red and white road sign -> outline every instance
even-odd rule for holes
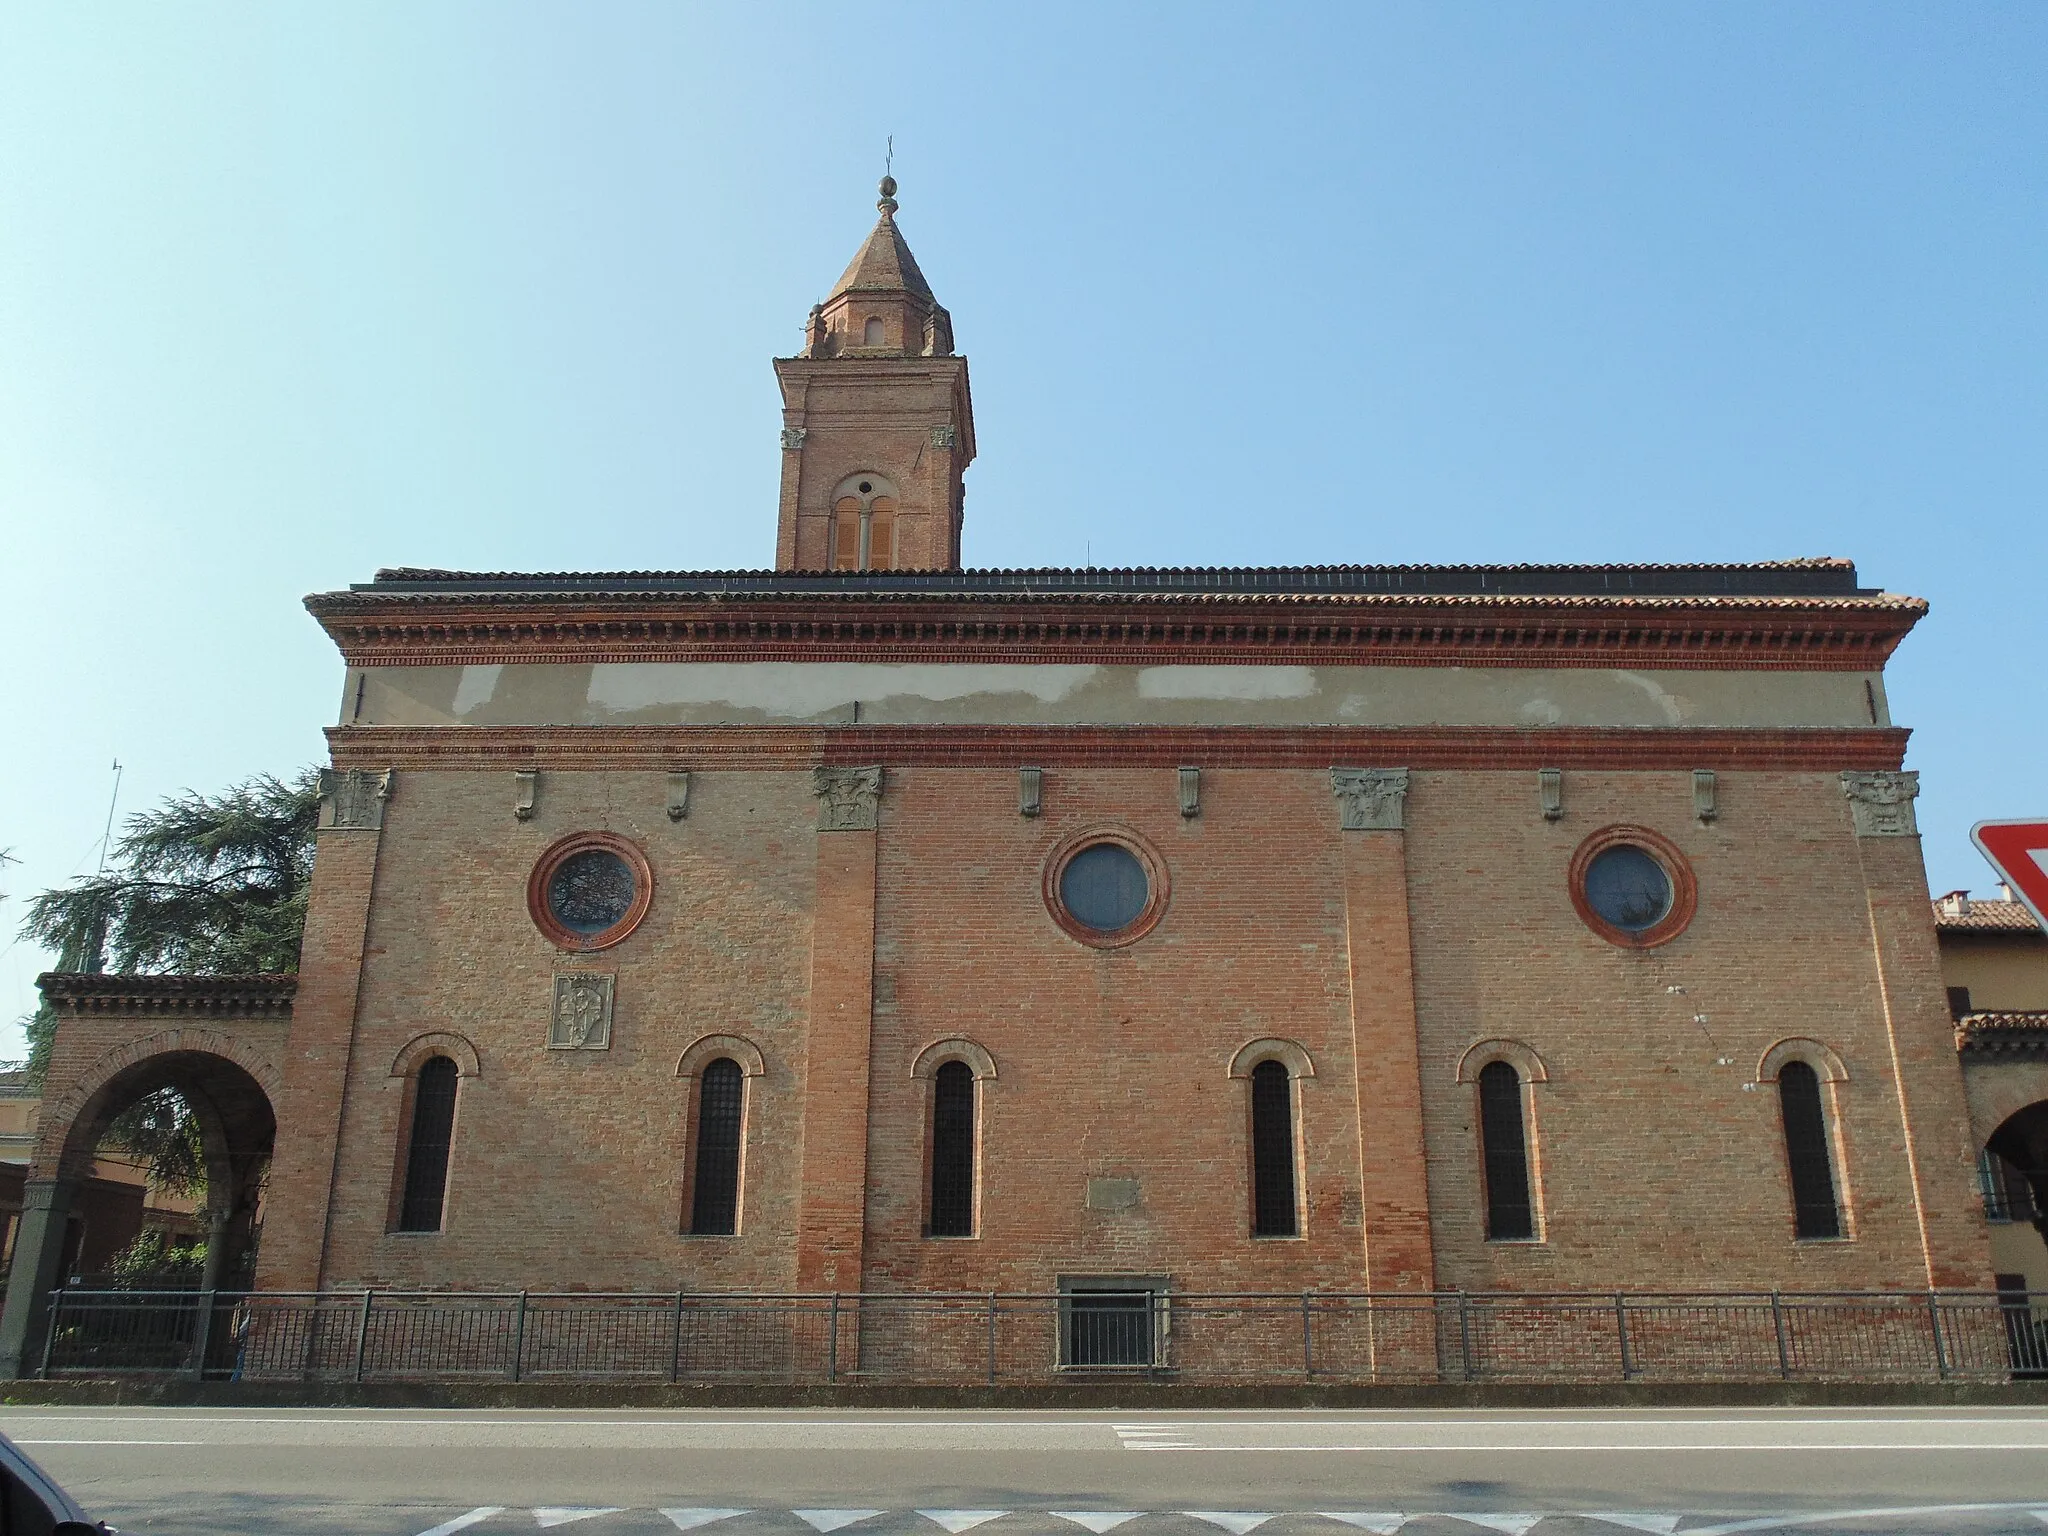
[[[1972,840],[2009,887],[2029,909],[2043,929],[2048,931],[2048,819],[1979,822],[1971,830]]]

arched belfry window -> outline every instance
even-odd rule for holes
[[[414,1076],[404,1175],[396,1228],[403,1232],[434,1232],[442,1229],[459,1078],[457,1063],[444,1055],[430,1055],[419,1065]]]
[[[965,1061],[953,1060],[941,1064],[933,1075],[929,1215],[928,1230],[932,1237],[969,1237],[974,1235],[976,1084],[973,1070]]]
[[[1536,1237],[1521,1076],[1508,1061],[1497,1060],[1487,1063],[1478,1074],[1482,1151],[1487,1217],[1487,1238],[1492,1241],[1529,1241]]]
[[[729,1057],[721,1057],[706,1064],[701,1072],[692,1189],[690,1232],[694,1235],[733,1235],[737,1231],[744,1083],[741,1066]]]
[[[1778,1071],[1779,1095],[1795,1215],[1795,1236],[1800,1239],[1834,1239],[1843,1235],[1829,1145],[1829,1136],[1819,1076],[1807,1061],[1786,1061]]]
[[[1255,1237],[1293,1237],[1298,1235],[1296,1156],[1292,1078],[1285,1064],[1271,1059],[1260,1062],[1250,1073],[1253,1192],[1252,1232]]]
[[[886,570],[896,568],[895,527],[898,503],[895,488],[886,478],[872,474],[860,474],[843,481],[834,495],[831,540],[832,570]]]

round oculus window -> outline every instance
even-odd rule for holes
[[[1061,873],[1059,885],[1062,906],[1077,923],[1099,934],[1115,933],[1132,925],[1144,914],[1151,893],[1144,865],[1131,850],[1116,842],[1098,842],[1080,850],[1069,859]]]
[[[1629,947],[1650,947],[1664,943],[1684,930],[1694,914],[1698,893],[1692,872],[1682,853],[1669,840],[1646,828],[1617,826],[1595,833],[1582,844],[1573,859],[1570,877],[1572,897],[1583,919],[1607,940]]]
[[[551,941],[568,950],[589,950],[610,947],[630,934],[647,912],[652,896],[652,875],[644,855],[633,843],[609,833],[587,832],[566,837],[549,849],[535,866],[528,884],[528,907],[537,926]]]
[[[634,872],[624,859],[608,848],[590,848],[570,855],[556,867],[546,887],[547,910],[563,928],[586,937],[602,933],[623,921],[631,910],[636,892]]]
[[[1095,948],[1112,949],[1134,943],[1152,930],[1164,914],[1169,892],[1168,874],[1162,859],[1141,839],[1122,829],[1079,832],[1062,841],[1049,855],[1044,870],[1043,894],[1051,916],[1070,937]]]

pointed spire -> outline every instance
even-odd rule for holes
[[[885,176],[880,183],[879,216],[876,226],[827,297],[826,304],[845,293],[856,290],[907,292],[931,303],[936,299],[895,223],[897,184],[892,176]]]

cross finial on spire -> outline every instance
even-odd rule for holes
[[[891,173],[893,165],[893,135],[888,136],[885,157],[885,173],[879,185],[880,199],[877,206],[885,217],[892,216],[899,206],[895,199],[897,184]]]

